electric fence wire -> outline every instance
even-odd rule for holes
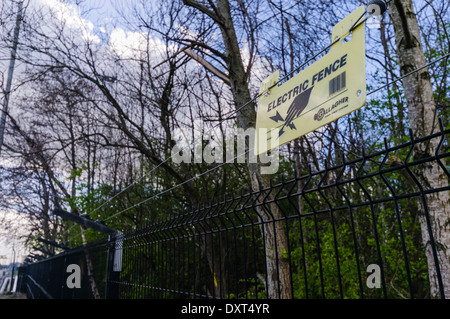
[[[230,116],[224,119],[211,128],[211,132],[216,127],[225,121],[229,120],[233,115],[237,113],[245,107],[255,102],[260,97],[270,91],[274,87],[280,84],[304,67],[306,65],[326,51],[342,39],[338,37],[329,45],[316,54],[301,65],[280,79],[275,83],[238,108],[233,111]],[[249,149],[230,160],[215,166],[195,176],[172,187],[156,194],[148,198],[114,214],[105,219],[104,222],[105,222],[132,209],[137,207],[155,198],[171,191],[194,180],[238,159],[254,149]],[[399,77],[380,87],[367,93],[368,96],[413,74],[446,58],[450,58],[450,52],[441,57],[404,75]],[[176,154],[173,154],[144,175],[110,198],[92,211],[89,213],[92,214],[116,198],[121,194],[150,174],[172,158]],[[365,11],[363,15],[357,20],[349,30],[351,32],[364,23],[368,18],[367,16],[363,21],[359,22],[367,11]],[[77,225],[74,225],[63,233],[66,233]],[[194,145],[197,141],[196,139],[190,144]],[[184,148],[178,151],[183,151],[186,149]],[[391,0],[386,3],[392,2]]]
[[[222,123],[229,120],[240,111],[249,105],[256,102],[257,99],[267,93],[274,87],[280,84],[291,77],[297,72],[319,56],[329,49],[335,44],[341,40],[341,38],[337,38],[329,45],[316,54],[294,70],[284,76],[275,83],[255,96],[244,104],[231,112],[229,116],[219,122],[210,129],[211,132]],[[148,176],[175,156],[176,152],[156,166],[151,170],[130,184],[125,188],[103,203],[90,212],[89,215],[94,213],[112,201],[144,178]],[[159,195],[183,185],[197,178],[202,176],[211,171],[221,167],[230,161],[225,162],[191,178],[161,193],[159,193],[143,201],[105,219],[105,222],[118,215],[123,213],[148,201]],[[237,160],[236,159],[247,154],[251,149],[237,156],[231,161]],[[190,143],[193,147],[201,138],[195,139]],[[64,235],[77,225],[74,225],[63,233]],[[185,151],[186,147],[182,147],[178,152],[182,152]]]
[[[220,121],[209,130],[212,131],[219,126],[224,122],[230,120],[233,116],[246,107],[251,104],[256,102],[257,99],[262,96],[268,92],[274,87],[281,84],[286,80],[290,78],[296,73],[300,70],[304,68],[306,65],[331,48],[331,47],[342,39],[338,36],[333,42],[302,64],[284,76],[275,83],[263,91],[256,95],[250,100],[241,106],[231,112],[229,116],[224,119]],[[177,154],[173,154],[164,160],[142,176],[117,193],[112,197],[89,213],[89,215],[94,213],[101,208],[116,198],[121,194],[143,179],[151,174]],[[368,11],[364,11],[364,13],[360,16],[349,30],[351,32],[365,22],[368,18],[365,19],[359,23],[358,23],[367,12]],[[198,142],[198,139],[191,142],[191,146]],[[179,152],[185,151],[185,147],[181,149],[180,148]],[[198,138],[201,139],[202,137]]]
[[[335,44],[341,40],[341,38],[337,38],[330,44],[298,67],[293,70],[289,73],[284,76],[275,83],[263,91],[256,95],[250,100],[231,112],[228,117],[220,121],[211,128],[210,131],[211,132],[216,128],[226,121],[230,120],[233,116],[243,109],[249,105],[256,102],[257,99],[262,96],[268,92],[274,87],[280,84],[291,77],[297,72],[303,68],[309,63],[325,52],[329,49]],[[116,198],[121,194],[125,192],[143,179],[147,177],[159,168],[173,158],[176,154],[176,153],[168,157],[142,176],[121,190],[99,206],[93,210],[88,213],[88,215],[91,215],[112,201]],[[190,144],[193,146],[202,138],[201,135],[198,139],[194,139]],[[65,234],[71,230],[75,225],[62,233]],[[184,147],[177,152],[184,152],[186,147]],[[350,31],[356,28],[354,24]],[[357,21],[358,21],[363,17],[361,16]],[[365,10],[364,14],[367,12]],[[185,184],[184,182],[181,184]]]
[[[410,72],[393,80],[382,86],[378,88],[373,90],[366,94],[368,95],[372,94],[386,87],[391,85],[396,82],[401,80],[417,72],[434,64],[446,58],[448,58],[450,57],[450,53],[448,53],[429,63]]]
[[[309,59],[301,65],[280,79],[275,83],[262,92],[258,94],[250,100],[241,106],[231,112],[228,117],[220,121],[211,128],[210,131],[211,132],[217,127],[226,121],[230,120],[232,117],[244,108],[251,104],[256,102],[257,99],[268,92],[274,87],[280,84],[292,76],[306,65],[315,59],[333,46],[333,45],[342,39],[338,38],[336,40]],[[106,201],[106,202],[96,208],[89,213],[91,214],[95,212],[127,190],[140,181],[144,178],[148,176],[160,167],[166,163],[176,155],[176,153],[170,156],[154,167],[153,169],[146,173],[135,181],[131,183],[125,188]],[[195,145],[202,137],[193,140],[190,144]],[[184,151],[186,147],[184,147],[178,151],[180,152]]]
[[[236,156],[232,159],[218,165],[187,180],[157,194],[138,203],[115,214],[104,220],[106,221],[115,217],[142,204],[151,200],[157,197],[173,190],[204,175],[205,175],[243,156],[244,156],[254,149],[254,147],[241,154]],[[418,68],[411,72],[407,74],[397,78],[390,82],[368,93],[367,92],[367,96],[372,94],[378,91],[383,88],[388,86],[423,69],[444,59],[450,57],[450,52],[440,58],[433,61],[424,66]]]

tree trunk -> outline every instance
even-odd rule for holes
[[[87,247],[84,251],[85,254],[86,264],[87,273],[91,289],[92,294],[95,300],[96,299],[101,299],[97,284],[96,283],[94,275],[94,267],[92,262],[92,258],[88,248]],[[80,225],[82,240],[83,244],[86,248],[88,242],[84,234],[86,230],[83,226]]]
[[[435,262],[426,216],[423,212],[420,217],[423,243],[425,247],[429,273],[431,297],[435,298],[440,296],[437,268],[439,266],[442,277],[443,290],[446,298],[450,298],[450,214],[449,195],[446,191],[431,194],[426,197],[426,202],[422,203],[423,209],[428,208],[431,229],[437,254],[438,266]],[[390,15],[393,23],[401,74],[404,75],[426,64],[424,53],[422,48],[418,23],[411,0],[395,0],[390,2],[389,7]],[[436,115],[436,108],[430,76],[427,67],[403,79],[403,83],[407,104],[410,126],[416,138],[428,135],[438,130],[438,123]],[[424,189],[433,189],[447,186],[448,182],[437,162],[429,162],[414,171]],[[434,156],[440,139],[433,139],[426,143],[420,143],[415,146],[413,158],[417,159]]]
[[[219,233],[216,238],[213,234],[205,234],[203,239],[201,243],[202,247],[201,248],[204,253],[206,258],[209,265],[212,278],[212,284],[211,286],[214,292],[213,295],[214,298],[226,298],[228,291],[226,261],[227,257],[227,253],[225,249],[225,240],[223,233]],[[214,244],[214,240],[217,241],[216,245]],[[205,223],[202,224],[209,228]]]
[[[282,299],[291,298],[291,291],[289,263],[283,257],[283,252],[286,252],[288,248],[286,234],[281,222],[273,223],[273,219],[278,219],[283,217],[277,205],[272,203],[264,206],[269,209],[269,213],[259,208],[259,214],[260,222],[263,222],[262,231],[264,235],[264,241],[266,253],[267,281],[267,290],[268,298],[280,298]],[[229,75],[234,101],[236,108],[240,107],[251,100],[248,84],[248,80],[242,60],[240,50],[235,31],[228,0],[217,0],[218,9],[222,16],[223,25],[221,27],[223,40],[225,45]],[[258,192],[260,190],[270,186],[270,177],[267,175],[261,175],[260,170],[261,166],[260,163],[249,163],[248,164],[249,173],[251,177],[253,190]],[[237,113],[237,118],[239,126],[245,130],[252,127],[256,127],[256,113],[254,103],[251,103]],[[269,200],[273,198],[273,192],[271,192],[268,199]]]
[[[257,207],[260,221],[262,223],[261,230],[263,234],[266,253],[267,285],[267,298],[292,298],[292,288],[290,284],[290,273],[289,264],[282,254],[288,250],[286,234],[282,223],[278,222],[274,225],[273,219],[284,218],[276,204],[272,203]],[[192,0],[184,0],[184,3],[199,10],[214,20],[220,27],[225,49],[225,60],[227,67],[229,80],[234,102],[236,109],[252,100],[248,86],[248,79],[242,59],[228,0],[216,0],[216,6],[212,10],[196,1]],[[248,168],[252,183],[253,190],[258,193],[260,190],[270,186],[270,179],[268,175],[261,175],[260,170],[261,166],[260,163],[252,163],[248,162]],[[237,118],[238,124],[242,129],[255,128],[256,118],[255,103],[251,103],[237,112]],[[273,191],[267,199],[273,198]],[[266,208],[269,212],[264,212]]]

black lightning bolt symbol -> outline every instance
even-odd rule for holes
[[[285,122],[279,132],[279,137],[285,132],[284,130],[286,126],[292,129],[296,129],[295,125],[293,124],[293,120],[300,116],[300,115],[304,110],[308,104],[310,99],[311,94],[313,87],[311,87],[304,91],[300,94],[296,96],[292,103],[288,108],[286,117],[284,120],[277,110],[276,116],[269,117],[276,122],[281,121]]]

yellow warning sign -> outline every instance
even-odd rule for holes
[[[261,83],[256,126],[255,156],[306,134],[362,107],[366,102],[365,34],[365,22],[351,32],[348,32],[366,10],[362,5],[337,24],[332,30],[332,40],[341,39],[332,46],[326,55],[304,70],[280,86],[271,87],[279,81],[279,70],[272,74]]]

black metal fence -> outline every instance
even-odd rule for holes
[[[441,122],[441,131],[426,137],[391,147],[386,144],[384,149],[370,155],[363,154],[355,159],[345,159],[331,168],[325,163],[322,169],[300,176],[280,177],[267,188],[230,195],[190,212],[178,215],[144,228],[126,232],[108,240],[83,247],[20,268],[21,289],[33,298],[93,298],[86,258],[87,251],[92,261],[92,275],[101,298],[249,298],[262,299],[270,297],[269,289],[275,289],[277,296],[282,296],[283,290],[288,290],[288,298],[432,298],[432,274],[438,297],[444,298],[444,289],[433,229],[430,225],[429,202],[439,194],[448,196],[449,167],[444,162],[450,155],[446,138],[450,132],[444,129]],[[420,170],[434,165],[446,181],[444,187],[432,188],[423,184],[417,174]],[[80,265],[82,279],[80,288],[68,288],[68,264]],[[426,157],[414,157],[414,147],[438,139],[438,146],[434,154]],[[282,247],[266,247],[270,228],[272,233],[281,232],[286,241]],[[268,259],[275,260],[276,267],[269,270]],[[276,217],[270,213],[274,208],[282,213]],[[433,256],[435,263],[428,263]]]

